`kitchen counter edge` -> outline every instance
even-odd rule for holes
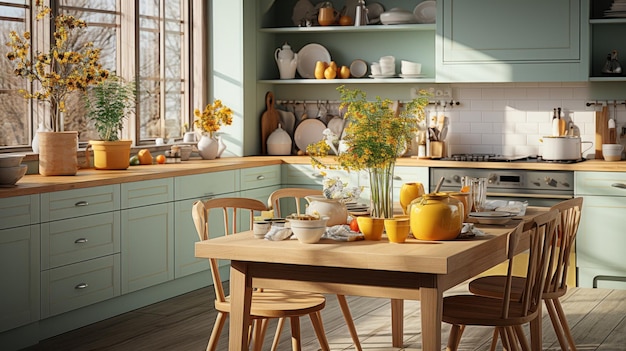
[[[213,160],[194,159],[177,164],[163,164],[132,166],[125,170],[114,171],[89,169],[80,169],[75,176],[43,176],[36,174],[24,176],[14,187],[0,188],[0,198],[27,195],[82,188],[147,180],[206,173],[281,164],[310,164],[310,158],[306,156],[250,156],[246,157],[236,157]],[[458,168],[505,169],[516,169],[562,171],[583,171],[622,172],[626,171],[626,161],[609,162],[601,160],[588,160],[584,162],[570,164],[548,163],[506,162],[468,162],[405,158],[399,158],[395,165],[402,166]],[[327,164],[333,164],[334,158],[326,158]]]

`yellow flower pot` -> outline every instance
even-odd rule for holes
[[[421,240],[451,240],[456,238],[459,234],[462,226],[463,218],[463,208],[460,202],[447,194],[441,193],[435,194],[427,194],[413,201],[410,206],[410,226],[414,237]]]
[[[376,241],[381,240],[384,229],[384,219],[375,217],[363,216],[358,216],[357,219],[359,230],[363,233],[365,240],[369,240]]]
[[[389,242],[396,243],[404,243],[409,235],[410,227],[410,223],[409,218],[394,218],[392,219],[384,219],[384,225],[385,231]]]

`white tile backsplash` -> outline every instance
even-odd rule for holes
[[[541,155],[541,137],[551,133],[552,108],[561,107],[567,122],[572,121],[579,130],[583,141],[595,141],[595,110],[593,106],[586,106],[589,94],[587,85],[583,83],[512,83],[510,84],[453,84],[453,97],[461,104],[446,112],[451,121],[448,137],[448,153],[493,153],[507,155],[529,154]],[[626,125],[626,110],[622,104],[615,109],[615,113],[619,135],[622,126]],[[583,155],[593,157],[594,147]]]

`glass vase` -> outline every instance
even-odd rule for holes
[[[371,192],[370,199],[371,203],[370,204],[371,216],[381,218],[393,218],[393,179],[395,162],[390,162],[386,165],[379,168],[371,168],[368,170],[369,174],[370,188]]]

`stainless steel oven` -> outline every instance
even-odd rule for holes
[[[445,178],[440,191],[457,191],[461,189],[461,176],[481,177],[488,179],[487,192],[487,199],[526,201],[532,206],[551,206],[561,201],[574,197],[574,173],[570,171],[546,171],[530,170],[508,169],[504,168],[500,169],[454,168],[446,168],[430,167],[430,191],[433,191],[440,178]]]

